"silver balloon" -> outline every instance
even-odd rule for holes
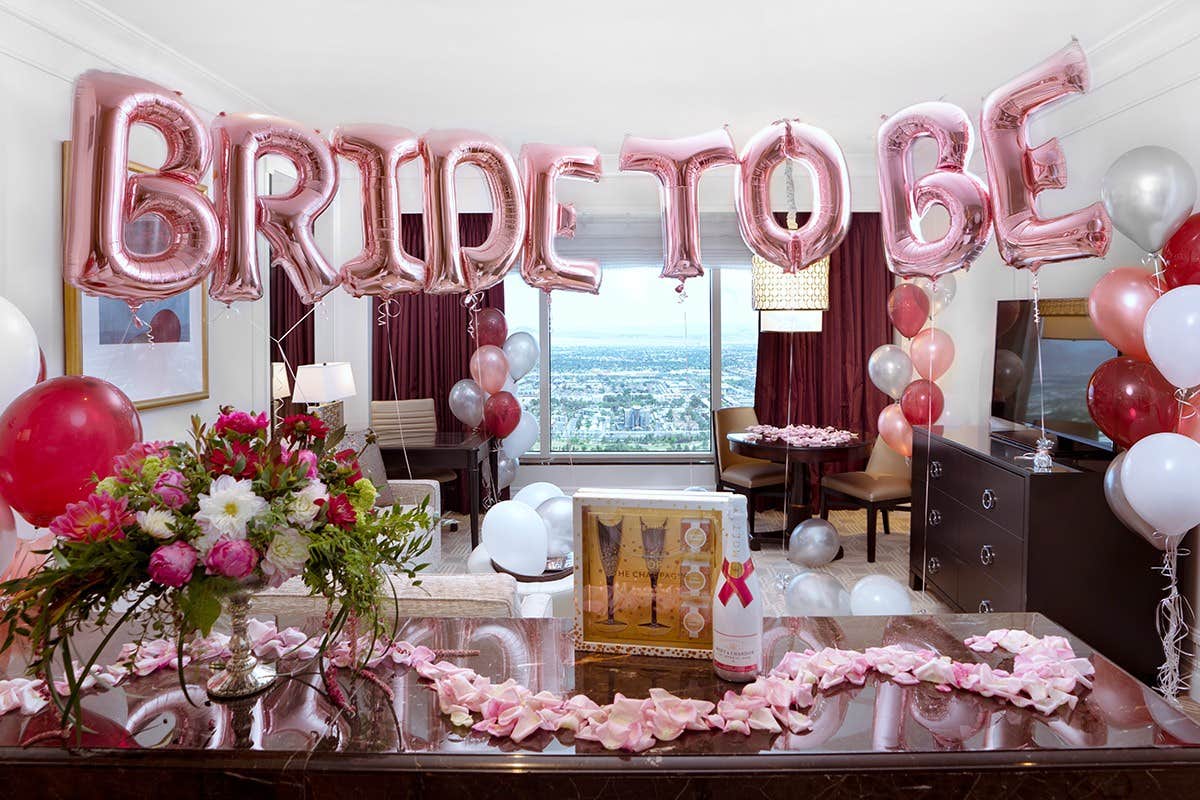
[[[1191,214],[1197,195],[1196,177],[1189,163],[1175,151],[1159,146],[1142,146],[1126,152],[1115,161],[1104,175],[1101,188],[1102,201],[1115,227],[1147,252],[1158,252]]]
[[[518,459],[510,456],[501,450],[497,455],[497,481],[498,489],[502,490],[509,487],[512,483],[519,465]]]
[[[810,518],[799,523],[792,532],[788,541],[788,560],[799,566],[808,567],[818,567],[830,563],[835,557],[840,547],[840,540],[836,528],[826,520],[818,518]]]
[[[840,582],[832,576],[821,572],[804,572],[791,579],[785,591],[785,607],[789,616],[850,616],[850,594]]]
[[[564,555],[574,549],[574,504],[571,497],[563,495],[546,499],[537,508],[537,512],[547,526],[549,538],[549,547],[552,555]]]
[[[449,406],[454,416],[466,425],[473,428],[478,427],[483,421],[483,408],[487,398],[487,393],[472,379],[463,379],[455,383],[449,393],[448,400]]]
[[[906,388],[912,380],[913,368],[911,360],[901,347],[893,344],[885,344],[875,349],[869,358],[868,365],[868,374],[873,384],[883,392],[896,400],[900,398]]]
[[[1147,522],[1133,509],[1125,495],[1121,480],[1121,469],[1127,452],[1121,452],[1110,463],[1106,471],[1103,485],[1105,497],[1110,508],[1114,514],[1127,528],[1136,533],[1160,550],[1167,550],[1168,538],[1156,532],[1153,526]]]
[[[531,370],[537,362],[539,355],[539,348],[537,342],[529,332],[519,331],[509,336],[503,346],[503,350],[508,360],[511,377],[515,380],[519,380]]]
[[[948,273],[938,277],[935,282],[925,278],[918,278],[916,281],[930,298],[931,315],[937,315],[944,311],[955,297],[957,288],[956,279],[953,274]]]
[[[995,351],[993,382],[993,401],[1003,401],[1009,399],[1017,390],[1024,379],[1024,365],[1022,359],[1012,351],[1002,348]]]

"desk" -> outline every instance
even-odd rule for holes
[[[809,464],[820,465],[824,463],[844,460],[865,454],[868,449],[868,444],[857,438],[852,444],[820,447],[803,447],[791,446],[780,440],[767,440],[758,435],[744,432],[727,434],[732,453],[789,465],[787,508],[784,537],[785,545],[790,532],[805,518],[813,516],[809,471]]]
[[[488,461],[489,481],[493,486],[496,473],[496,456],[491,447],[491,437],[473,432],[444,431],[426,434],[414,434],[404,437],[404,446],[380,447],[388,477],[392,479],[406,479],[423,472],[444,469],[462,470],[466,472],[472,549],[479,544],[479,515],[481,503],[482,465]]]
[[[960,641],[998,627],[1022,628],[1038,635],[1067,635],[1078,655],[1091,658],[1097,670],[1095,689],[1082,691],[1077,706],[1048,715],[962,692],[941,693],[929,684],[907,687],[875,677],[823,693],[809,713],[815,726],[805,734],[688,734],[638,755],[614,752],[564,733],[539,732],[519,745],[448,724],[432,691],[409,670],[379,671],[395,699],[366,681],[341,681],[360,710],[354,715],[339,714],[303,677],[283,682],[243,707],[207,704],[202,696],[206,667],[188,667],[187,680],[199,698],[195,707],[184,701],[175,672],[166,670],[84,700],[98,727],[118,727],[139,745],[129,749],[87,749],[71,754],[53,744],[21,748],[22,731],[38,717],[0,715],[0,782],[5,797],[144,798],[162,794],[174,800],[251,798],[433,798],[598,797],[877,797],[930,797],[1192,797],[1200,772],[1200,726],[1040,614],[767,619],[764,644],[767,663],[776,663],[786,651],[826,645],[860,649],[883,643],[933,648],[953,658],[1002,665],[1006,656],[973,654]],[[452,659],[496,680],[511,677],[535,690],[582,693],[605,703],[617,692],[642,698],[653,685],[689,697],[717,700],[730,685],[716,678],[708,661],[576,653],[570,644],[570,621],[552,619],[411,619],[399,629],[404,639],[434,648],[476,648],[480,655]],[[109,646],[113,655],[125,637],[117,635]]]

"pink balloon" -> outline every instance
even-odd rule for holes
[[[262,298],[256,234],[260,230],[271,246],[272,266],[282,267],[303,303],[312,304],[340,284],[340,276],[322,255],[315,241],[314,220],[329,206],[337,187],[337,166],[330,147],[318,133],[296,122],[260,114],[222,114],[211,125],[216,151],[212,182],[223,239],[222,253],[210,287],[210,297],[224,303]],[[270,154],[283,156],[293,163],[298,176],[292,191],[283,195],[263,194],[258,190],[256,165],[259,157]]]
[[[469,367],[471,376],[482,389],[490,395],[501,391],[509,374],[509,367],[507,358],[501,348],[493,345],[485,345],[476,349],[470,359]]]
[[[1092,289],[1088,299],[1088,313],[1100,334],[1124,355],[1145,362],[1150,360],[1146,350],[1143,333],[1146,314],[1160,295],[1154,274],[1135,267],[1120,267],[1105,274]]]
[[[906,457],[911,457],[913,450],[913,430],[905,416],[899,403],[891,403],[882,410],[878,419],[879,435],[889,447],[898,453]]]
[[[971,156],[974,134],[969,118],[960,107],[945,102],[927,102],[908,107],[887,120],[878,131],[878,169],[884,249],[892,272],[903,277],[925,276],[931,278],[968,267],[985,247],[990,236],[991,208],[985,182],[965,170]],[[918,178],[913,175],[912,144],[921,137],[931,137],[938,146],[938,158],[934,171]],[[920,220],[934,204],[944,207],[949,216],[948,231],[939,239],[927,242],[920,231]]]
[[[593,147],[568,147],[534,143],[524,145],[520,151],[519,168],[524,183],[527,224],[521,268],[522,278],[531,286],[547,291],[559,289],[597,293],[601,279],[600,264],[595,260],[569,259],[557,255],[554,244],[556,236],[574,236],[575,214],[573,206],[557,203],[555,183],[559,177],[572,177],[598,181],[602,175],[600,153]]]
[[[742,238],[752,251],[767,261],[784,267],[787,272],[797,271],[828,256],[842,241],[849,227],[851,211],[848,171],[842,152],[833,138],[823,130],[794,120],[781,120],[758,132],[743,148],[737,167],[735,183],[735,204]],[[789,230],[775,221],[770,193],[770,181],[773,171],[788,158],[800,161],[813,175],[814,196],[812,213],[806,223],[797,230]]]
[[[92,70],[84,73],[76,82],[72,129],[72,142],[64,224],[64,280],[85,293],[123,300],[136,308],[146,301],[164,299],[182,292],[202,281],[214,267],[221,236],[212,203],[197,189],[198,181],[208,168],[212,156],[208,132],[195,111],[177,93],[140,78]],[[155,128],[166,141],[166,158],[155,173],[128,175],[130,127],[139,123]],[[170,229],[169,244],[161,253],[132,253],[124,241],[125,224],[150,214],[158,215]]]
[[[711,167],[737,163],[737,156],[733,140],[727,129],[723,128],[694,136],[676,139],[654,139],[626,136],[622,144],[619,159],[619,170],[645,172],[653,175],[659,180],[664,244],[664,264],[661,277],[683,281],[703,274],[700,246],[698,198],[698,185],[701,175]]]
[[[1040,108],[1066,95],[1087,91],[1090,73],[1082,47],[1074,40],[1069,45],[992,92],[984,102],[981,128],[984,154],[992,200],[997,241],[1002,258],[1012,267],[1036,269],[1043,263],[1106,255],[1111,241],[1111,222],[1101,202],[1059,217],[1043,218],[1037,214],[1036,197],[1042,190],[1066,188],[1066,163],[1057,139],[1052,138],[1037,147],[1028,146],[1028,117]]]
[[[924,378],[931,380],[937,380],[947,371],[953,362],[955,349],[952,339],[947,333],[940,329],[930,327],[922,330],[913,337],[910,346],[910,358],[916,371]]]
[[[437,294],[480,292],[499,283],[519,259],[526,228],[524,200],[517,168],[509,152],[499,142],[485,134],[462,130],[432,130],[421,137],[421,150],[425,163],[424,200],[424,224],[426,228],[427,292]],[[462,165],[475,165],[483,174],[491,194],[492,216],[488,238],[478,247],[462,247],[460,239],[455,184],[455,171]]]
[[[390,297],[395,294],[421,292],[426,282],[426,263],[404,249],[401,228],[402,213],[398,171],[403,165],[420,157],[419,140],[416,134],[406,129],[387,125],[360,124],[337,127],[333,135],[332,146],[335,153],[355,163],[360,172],[363,228],[363,246],[360,253],[341,267],[343,286],[355,297],[370,296]],[[425,230],[427,237],[431,230],[428,226]]]

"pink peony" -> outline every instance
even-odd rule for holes
[[[113,465],[114,474],[122,477],[128,472],[138,472],[147,457],[152,457],[162,458],[168,455],[168,448],[171,443],[164,441],[156,441],[152,442],[136,442],[124,453],[114,458]]]
[[[253,572],[259,561],[259,555],[253,546],[247,541],[222,538],[213,545],[205,559],[205,564],[208,574],[240,579],[248,576]]]
[[[242,411],[229,411],[220,415],[214,425],[214,432],[222,437],[231,433],[246,436],[252,436],[261,431],[266,430],[269,426],[269,419],[265,412],[255,415]]]
[[[157,583],[175,588],[181,587],[190,581],[198,560],[198,552],[186,542],[178,541],[171,544],[158,547],[151,555],[148,567],[148,572],[151,580]]]
[[[301,449],[297,451],[290,451],[286,449],[282,449],[280,455],[280,460],[282,464],[287,466],[300,465],[307,466],[306,477],[310,479],[316,479],[319,477],[318,466],[318,458],[313,451],[306,449]]]
[[[128,509],[126,499],[116,499],[106,493],[94,493],[81,501],[68,505],[65,511],[51,522],[50,531],[60,538],[80,542],[95,542],[108,539],[125,539],[124,528],[135,523],[135,515]]]
[[[153,492],[161,501],[164,505],[173,510],[177,510],[186,504],[189,499],[186,480],[182,473],[176,470],[168,470],[158,477],[153,488]]]

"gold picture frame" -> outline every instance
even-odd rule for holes
[[[209,343],[208,302],[205,281],[179,296],[187,298],[189,309],[198,302],[199,332],[199,358],[191,360],[198,362],[200,371],[198,388],[188,391],[157,393],[153,396],[133,396],[139,393],[122,386],[138,410],[154,409],[204,400],[210,398],[209,369]],[[87,356],[89,348],[84,340],[85,315],[84,304],[91,302],[121,302],[103,298],[92,298],[64,281],[63,286],[63,314],[65,375],[96,374],[88,371]],[[70,173],[71,143],[66,141],[62,143],[62,178],[61,183],[63,228],[65,232],[66,203]],[[153,167],[131,161],[128,165],[129,173],[146,174],[157,172]],[[206,192],[208,187],[200,185],[200,192]]]

